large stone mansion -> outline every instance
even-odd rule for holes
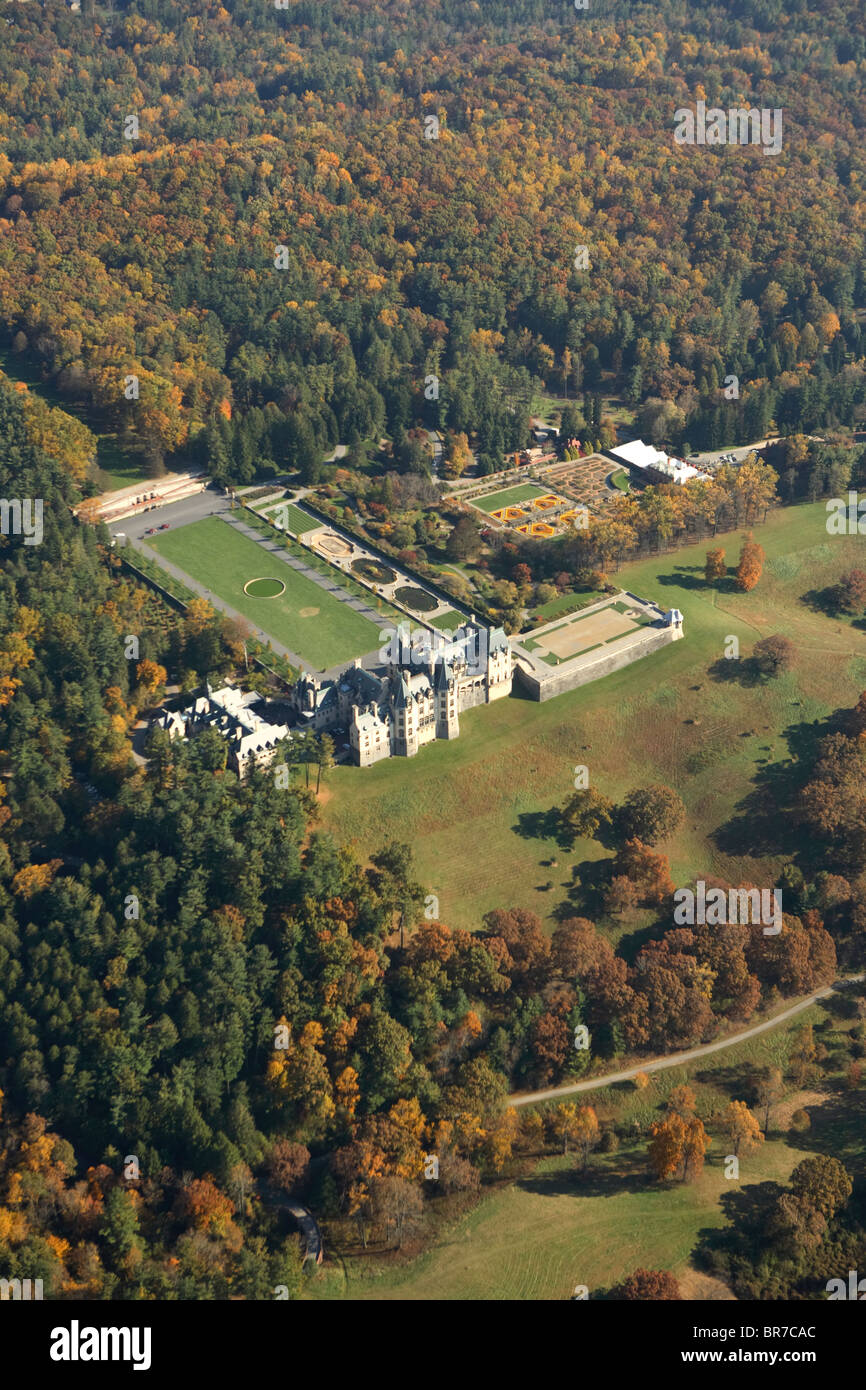
[[[292,701],[299,724],[320,732],[336,728],[347,729],[353,760],[365,767],[390,756],[411,757],[432,740],[458,738],[460,712],[510,695],[512,685],[512,657],[510,641],[501,628],[491,630],[471,628],[461,640],[446,643],[424,663],[391,660],[384,668],[364,669],[359,660],[333,680],[302,676],[295,686]]]
[[[564,614],[518,638],[510,639],[501,628],[488,629],[472,623],[450,635],[423,630],[429,645],[416,648],[408,643],[408,629],[398,631],[394,645],[379,652],[376,664],[366,668],[359,658],[331,678],[302,674],[285,700],[277,703],[278,722],[272,722],[267,703],[257,694],[228,686],[216,691],[209,687],[185,709],[161,712],[152,722],[173,737],[190,738],[205,727],[217,730],[228,743],[228,765],[240,776],[273,761],[283,740],[295,738],[307,731],[346,735],[352,758],[358,766],[369,766],[388,757],[411,757],[432,740],[458,738],[461,712],[509,696],[515,676],[530,699],[543,701],[621,668],[683,637],[683,615],[621,590],[575,614]]]

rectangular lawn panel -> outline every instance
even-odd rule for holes
[[[601,600],[604,596],[603,592],[594,590],[581,594],[568,593],[558,596],[543,604],[533,606],[531,610],[533,617],[537,616],[543,620],[550,621],[561,615],[565,615],[579,610]]]
[[[153,549],[187,573],[275,639],[320,670],[374,650],[380,645],[377,625],[219,518],[207,518],[150,539]],[[244,594],[244,583],[258,577],[280,579],[287,587],[282,597],[257,599]]]
[[[261,513],[271,520],[287,521],[289,530],[297,536],[319,528],[323,523],[302,510],[293,504],[282,501],[266,506]]]
[[[546,496],[550,490],[530,483],[516,485],[496,492],[472,499],[471,504],[488,514],[509,506],[514,506],[537,497]]]
[[[463,615],[452,609],[445,612],[437,616],[431,620],[431,624],[438,629],[453,631],[462,626],[466,620],[464,619]]]

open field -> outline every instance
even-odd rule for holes
[[[565,851],[548,830],[544,815],[572,791],[574,765],[588,764],[592,781],[614,799],[633,787],[659,781],[675,786],[687,806],[687,821],[674,842],[666,846],[676,883],[699,871],[737,881],[755,878],[757,863],[777,867],[745,850],[722,850],[714,833],[729,821],[767,763],[789,755],[788,731],[854,702],[866,684],[866,634],[807,607],[801,595],[831,583],[862,559],[862,539],[827,536],[823,503],[777,510],[754,532],[767,552],[767,567],[756,589],[747,594],[703,587],[705,551],[721,544],[735,563],[741,538],[736,533],[624,567],[615,579],[634,593],[684,612],[685,639],[611,676],[540,705],[516,697],[463,713],[459,740],[431,744],[414,759],[388,759],[369,769],[338,767],[330,776],[334,794],[322,814],[326,826],[367,853],[393,838],[412,844],[420,881],[439,896],[441,919],[455,926],[477,928],[484,913],[496,907],[521,906],[547,918],[567,900],[573,866],[609,855],[597,842],[581,841]],[[727,636],[737,635],[747,656],[756,638],[779,632],[791,637],[799,652],[796,669],[771,683],[754,685],[708,675],[708,669],[722,657]]]
[[[536,498],[545,496],[548,490],[531,483],[516,484],[516,485],[472,499],[469,504],[488,514],[508,507],[517,506],[522,503]]]
[[[217,517],[205,519],[149,539],[154,549],[206,586],[249,619],[320,670],[363,654],[379,646],[379,627],[346,604]],[[277,598],[257,599],[244,593],[244,585],[253,578],[271,578],[285,583],[286,593]]]
[[[613,1285],[638,1267],[665,1268],[682,1278],[690,1269],[690,1257],[702,1231],[727,1225],[720,1198],[731,1190],[720,1154],[710,1156],[702,1175],[694,1184],[656,1184],[646,1172],[645,1142],[610,1155],[594,1154],[583,1180],[575,1174],[570,1156],[542,1158],[533,1176],[498,1189],[449,1230],[443,1243],[411,1263],[371,1277],[362,1261],[347,1261],[346,1296],[353,1299],[452,1300],[569,1300],[576,1285],[585,1284],[591,1292]],[[786,1182],[796,1164],[809,1154],[781,1140],[772,1140],[742,1162],[740,1188],[766,1181]]]
[[[532,415],[536,415],[543,420],[553,422],[561,413],[564,408],[579,404],[579,391],[576,398],[574,391],[564,394],[555,394],[548,391],[542,391],[532,396],[529,409]],[[602,414],[618,425],[626,424],[633,435],[637,428],[634,422],[634,408],[618,396],[610,396],[602,383]]]

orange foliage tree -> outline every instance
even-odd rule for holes
[[[742,546],[736,576],[737,588],[745,593],[755,587],[761,577],[765,556],[764,550],[752,537],[750,532]]]

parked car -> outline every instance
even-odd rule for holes
[[[164,530],[169,529],[170,525],[169,523],[162,523],[157,529],[161,531]]]
[[[144,535],[152,535],[156,533],[156,528],[150,527],[145,531]]]

